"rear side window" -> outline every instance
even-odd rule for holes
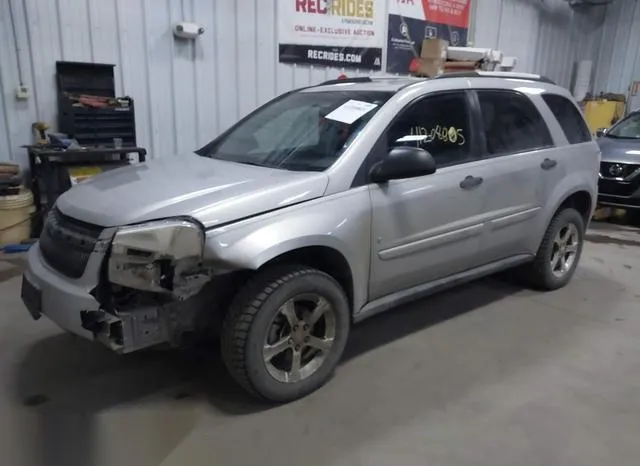
[[[558,121],[563,130],[566,137],[571,144],[577,144],[593,140],[592,139],[590,132],[579,111],[573,103],[568,99],[562,96],[553,94],[544,94],[542,97]]]
[[[526,97],[519,93],[511,91],[491,91],[479,90],[477,93],[479,100],[488,155],[502,155],[539,149],[552,146],[553,142],[545,122],[533,103]]]

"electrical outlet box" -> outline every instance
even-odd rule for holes
[[[29,97],[29,91],[28,87],[24,85],[20,85],[16,90],[16,99],[21,100],[27,100]]]

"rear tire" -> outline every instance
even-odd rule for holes
[[[224,320],[221,342],[223,360],[232,377],[248,392],[265,400],[278,403],[287,402],[300,398],[318,389],[330,378],[342,355],[348,336],[350,324],[350,309],[344,291],[332,277],[316,269],[297,265],[288,265],[271,268],[257,273],[237,294]]]
[[[524,270],[522,276],[535,288],[549,291],[563,287],[571,280],[579,261],[583,247],[585,226],[583,217],[578,211],[572,208],[566,208],[556,213],[546,231],[534,261]]]

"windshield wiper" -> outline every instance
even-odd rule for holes
[[[268,168],[268,165],[265,165],[257,162],[247,161],[228,160],[226,161],[234,162],[242,164],[250,165],[255,166]],[[224,160],[226,159],[222,159],[220,160]]]
[[[218,161],[237,163],[255,166],[268,168],[272,168],[270,166],[262,163],[252,161],[248,161],[236,160],[228,158],[222,157],[213,157],[211,153],[205,156],[206,157],[215,160],[220,160]],[[221,154],[216,154],[219,155]]]

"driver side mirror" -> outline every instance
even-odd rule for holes
[[[607,128],[601,128],[596,131],[596,137],[601,138],[599,137],[603,137],[606,134],[607,130]]]
[[[417,147],[399,146],[391,149],[388,155],[385,159],[378,162],[371,168],[369,175],[372,182],[377,183],[384,183],[391,180],[412,178],[432,174],[436,171],[436,163],[432,156],[425,150]]]

